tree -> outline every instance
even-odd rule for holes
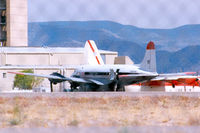
[[[14,83],[14,87],[16,87],[20,89],[25,89],[30,90],[34,87],[38,87],[36,86],[40,85],[43,80],[42,78],[38,78],[33,76],[20,75],[16,75],[15,78]],[[33,73],[33,70],[32,69],[29,69],[21,71],[23,73]]]

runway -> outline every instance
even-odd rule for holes
[[[33,92],[29,93],[0,93],[0,97],[21,97],[19,96],[28,97],[35,97],[39,96],[46,97],[69,97],[76,98],[85,97],[89,98],[92,97],[96,98],[101,97],[99,98],[106,97],[104,98],[109,97],[142,97],[147,96],[151,97],[162,96],[177,96],[194,97],[200,97],[200,92],[153,92],[147,91],[149,92],[62,92],[44,93]]]
[[[0,133],[95,133],[134,133],[132,132],[137,133],[199,133],[200,129],[200,127],[175,127],[177,126],[171,127],[167,127],[161,126],[163,127],[151,126],[144,126],[140,127],[79,127],[61,128],[14,128],[0,129]]]

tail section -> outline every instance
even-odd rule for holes
[[[85,60],[85,64],[94,65],[104,65],[104,63],[102,59],[95,43],[93,40],[88,40],[85,45],[84,51],[85,53],[84,52]]]
[[[146,71],[153,72],[157,72],[156,67],[156,58],[155,47],[154,43],[150,41],[147,46],[145,55],[143,60],[141,64],[140,63],[140,68]]]

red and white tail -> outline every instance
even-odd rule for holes
[[[147,46],[145,55],[143,60],[141,64],[140,63],[140,68],[146,71],[152,72],[156,72],[157,71],[156,68],[156,58],[155,47],[154,43],[150,41]]]
[[[104,63],[102,59],[95,43],[93,40],[88,40],[85,45],[84,50],[85,54],[84,52],[85,60],[85,64],[92,65],[104,65]]]

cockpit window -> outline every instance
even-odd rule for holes
[[[86,77],[87,75],[90,76],[88,75],[97,76],[95,75],[104,76],[109,75],[109,73],[107,72],[85,72]]]
[[[77,76],[80,77],[81,75],[82,74],[78,71],[74,71],[73,75],[77,77]]]

